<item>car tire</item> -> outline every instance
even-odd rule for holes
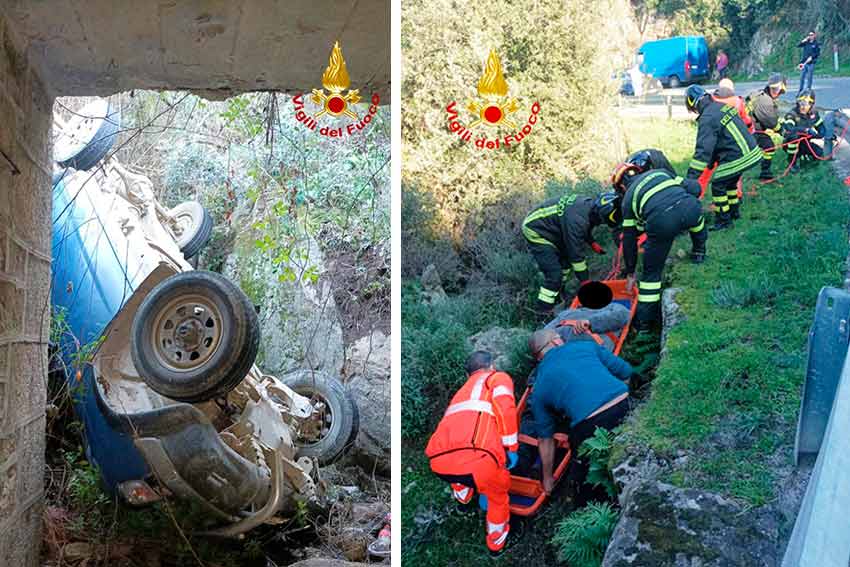
[[[668,83],[670,88],[677,88],[681,86],[681,83],[679,78],[677,75],[673,75],[668,78]]]
[[[206,271],[190,271],[176,274],[162,281],[149,292],[134,315],[131,333],[131,356],[140,377],[155,391],[174,400],[194,403],[222,397],[240,383],[250,370],[258,353],[260,333],[258,318],[254,307],[244,292],[222,275]]]
[[[317,459],[321,465],[329,465],[339,459],[348,448],[352,447],[359,431],[359,410],[351,394],[345,386],[336,379],[323,377],[305,372],[295,377],[284,380],[285,384],[298,393],[306,397],[320,399],[329,411],[329,430],[318,441],[311,443],[295,442],[297,448],[296,457],[304,456]]]
[[[87,171],[91,169],[107,155],[115,143],[120,126],[120,114],[113,110],[111,103],[105,99],[98,99],[87,105],[71,118],[66,124],[65,130],[76,133],[76,139],[61,135],[56,139],[54,149],[54,158],[59,165],[66,168],[70,167],[80,171]]]
[[[170,215],[183,225],[183,232],[176,239],[177,244],[187,260],[198,254],[209,241],[212,235],[213,221],[208,211],[198,201],[186,201],[169,210]]]

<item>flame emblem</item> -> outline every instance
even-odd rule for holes
[[[500,60],[495,50],[491,49],[484,68],[484,72],[478,82],[477,89],[479,95],[484,101],[470,100],[467,105],[469,111],[477,115],[478,119],[471,123],[467,128],[472,128],[482,123],[494,126],[502,124],[509,128],[516,129],[516,124],[507,117],[517,111],[518,107],[516,99],[508,98],[508,85],[504,78]]]
[[[336,117],[344,115],[357,121],[358,117],[349,107],[350,104],[355,104],[360,101],[359,90],[355,89],[349,90],[347,94],[342,93],[350,87],[350,79],[342,52],[338,41],[336,41],[329,57],[329,63],[322,76],[322,86],[330,92],[327,96],[322,89],[313,89],[313,93],[311,98],[314,103],[324,108],[314,116],[317,118],[325,114]]]

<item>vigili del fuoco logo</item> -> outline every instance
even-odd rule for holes
[[[317,131],[321,135],[332,138],[339,138],[350,136],[363,130],[370,124],[377,112],[380,97],[376,92],[371,95],[371,104],[362,119],[352,107],[361,100],[358,89],[350,89],[351,82],[339,42],[336,41],[329,57],[329,63],[322,76],[322,89],[314,89],[308,99],[319,109],[313,114],[308,113],[305,107],[305,98],[303,93],[296,95],[293,99],[295,110],[295,118],[310,130]],[[348,124],[338,125],[340,121],[320,126],[320,121],[326,116],[344,120]]]
[[[466,108],[475,118],[465,126],[460,120],[457,104],[454,100],[447,106],[449,130],[457,135],[465,142],[470,142],[474,139],[475,146],[480,149],[493,149],[506,148],[519,143],[529,135],[539,119],[540,103],[534,102],[526,119],[520,128],[516,115],[521,109],[516,99],[508,96],[508,85],[504,78],[500,60],[495,50],[491,50],[485,65],[484,71],[477,85],[478,98],[468,100]],[[485,131],[481,131],[479,126],[501,128],[502,132],[490,139]],[[472,131],[479,127],[479,133],[474,136]],[[504,134],[504,129],[510,130],[509,134]]]

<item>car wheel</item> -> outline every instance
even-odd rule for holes
[[[112,109],[110,102],[106,99],[97,99],[87,105],[73,116],[64,126],[54,142],[54,159],[63,167],[71,167],[79,171],[88,171],[106,156],[114,145],[120,125],[120,114]]]
[[[258,352],[260,332],[256,312],[248,297],[234,284],[220,274],[204,271],[190,271],[171,276],[154,287],[141,303],[133,320],[131,335],[131,354],[136,369],[143,380],[155,391],[174,400],[195,403],[223,396],[241,382],[255,361]]]
[[[677,88],[681,86],[680,78],[676,75],[671,75],[668,80],[669,86],[671,88]]]
[[[213,221],[207,210],[198,201],[186,201],[171,209],[168,213],[175,219],[177,226],[177,233],[176,242],[187,260],[198,254],[211,238],[213,225]]]
[[[283,381],[293,390],[315,402],[320,402],[324,406],[318,417],[319,421],[316,433],[308,438],[300,437],[295,439],[298,457],[304,456],[315,458],[323,465],[328,465],[339,459],[346,450],[352,446],[359,430],[359,411],[353,397],[343,384],[335,379],[305,373]]]

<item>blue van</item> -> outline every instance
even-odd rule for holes
[[[660,80],[663,86],[675,88],[683,84],[698,82],[709,78],[710,74],[707,42],[703,36],[678,36],[670,38],[646,42],[638,49],[637,54],[640,72]]]

